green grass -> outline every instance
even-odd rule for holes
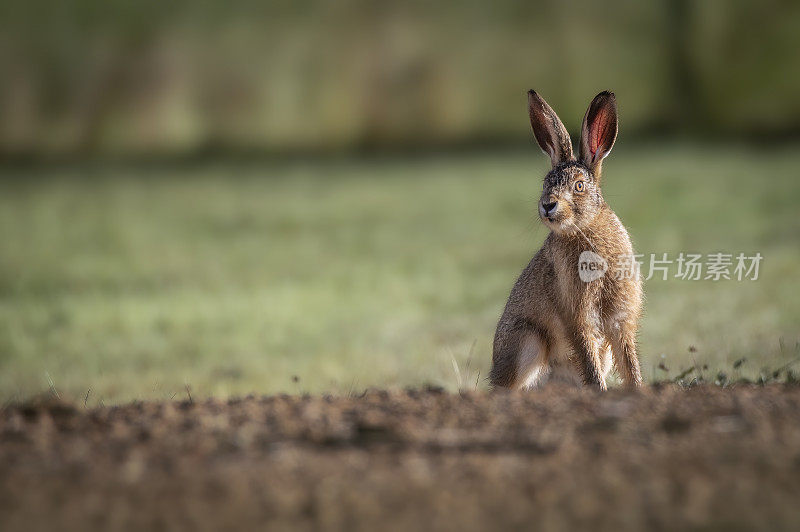
[[[185,396],[187,384],[195,396],[281,392],[346,392],[371,386],[436,384],[457,387],[456,361],[464,387],[484,386],[494,326],[513,282],[547,233],[533,215],[546,162],[533,148],[530,152],[426,159],[258,164],[213,163],[201,167],[132,169],[118,166],[40,170],[3,170],[0,185],[0,399],[22,399],[53,387],[63,396],[82,399],[90,388],[88,404]],[[800,239],[798,150],[794,147],[762,152],[744,148],[620,148],[606,161],[606,197],[629,228],[638,252],[761,252],[764,257],[758,282],[647,281],[646,315],[640,333],[645,378],[669,378],[697,361],[715,370],[747,356],[738,373],[755,376],[761,367],[777,367],[797,357],[800,334]],[[662,360],[671,372],[655,369]]]

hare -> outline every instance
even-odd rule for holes
[[[630,239],[626,229],[603,198],[600,185],[602,161],[612,149],[618,130],[616,101],[613,93],[604,90],[593,99],[583,119],[579,158],[575,159],[567,130],[551,107],[534,90],[528,92],[529,115],[533,132],[540,147],[551,158],[552,168],[546,175],[538,208],[539,217],[550,230],[542,246],[523,271],[513,287],[495,332],[490,380],[493,388],[527,389],[559,375],[568,375],[600,390],[606,390],[605,379],[613,362],[626,386],[640,386],[642,382],[636,343],[637,326],[642,307],[642,290]],[[613,272],[608,267],[621,264],[627,267]]]

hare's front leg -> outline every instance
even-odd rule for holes
[[[570,328],[569,336],[575,355],[578,368],[586,385],[595,386],[601,390],[606,390],[605,373],[602,357],[605,347],[604,342],[600,340],[601,336],[594,320],[585,313],[578,313],[575,324]]]
[[[611,342],[613,357],[616,368],[625,385],[631,387],[638,387],[642,385],[642,381],[641,372],[636,349],[636,324],[624,320],[616,322],[610,329],[609,336]]]

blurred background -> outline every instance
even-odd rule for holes
[[[494,326],[514,280],[546,235],[534,212],[547,162],[531,138],[526,108],[526,90],[533,87],[549,101],[575,138],[588,102],[601,89],[615,90],[620,108],[620,139],[605,165],[605,197],[626,224],[639,253],[761,253],[764,257],[757,282],[647,281],[647,312],[639,336],[646,379],[670,379],[692,365],[708,366],[706,378],[740,375],[755,378],[793,365],[799,355],[800,173],[800,3],[785,1],[658,1],[414,2],[320,1],[234,2],[7,1],[0,6],[0,371],[0,400],[14,400],[44,392],[82,398],[89,404],[136,399],[279,392],[355,392],[369,386],[485,387]]]

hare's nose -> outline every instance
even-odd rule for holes
[[[542,208],[543,210],[545,215],[550,215],[555,210],[557,206],[557,202],[551,202],[549,203],[542,203]]]

